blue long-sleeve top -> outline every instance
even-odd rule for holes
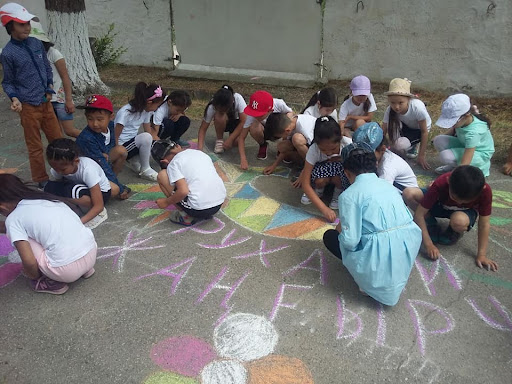
[[[32,105],[39,105],[45,101],[45,93],[55,93],[51,87],[53,84],[53,77],[52,70],[43,45],[41,41],[31,36],[24,40],[11,39],[2,51],[0,58],[3,67],[4,77],[2,83],[3,89],[9,98],[17,97],[20,102]]]
[[[126,187],[120,183],[110,164],[105,157],[104,154],[108,155],[110,151],[115,145],[115,136],[114,121],[109,122],[110,141],[108,145],[105,144],[105,136],[92,130],[87,126],[84,128],[76,140],[76,143],[79,147],[82,155],[90,158],[96,161],[101,166],[109,180],[119,186],[121,194]]]

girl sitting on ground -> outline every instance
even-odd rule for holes
[[[190,120],[185,114],[192,103],[190,96],[186,91],[180,90],[176,90],[171,93],[154,113],[152,119],[152,132],[153,140],[166,139],[168,138],[184,147],[188,147],[190,144],[186,141],[181,139],[182,135],[187,131],[190,126]]]
[[[371,84],[369,79],[366,76],[360,75],[353,78],[350,84],[351,94],[346,97],[343,103],[340,107],[339,117],[338,119],[342,134],[348,137],[352,136],[353,132],[357,130],[361,125],[372,121],[374,113],[377,109],[377,107],[373,96],[371,92]]]
[[[81,277],[88,278],[94,274],[94,267],[96,259],[97,245],[90,229],[86,228],[72,209],[64,202],[60,198],[27,186],[18,177],[8,174],[0,174],[0,213],[6,217],[5,222],[0,222],[0,232],[6,233],[13,245],[17,249],[22,261],[24,273],[30,280],[30,285],[34,291],[43,293],[64,294],[69,288],[67,284],[77,280]]]
[[[203,150],[206,132],[212,121],[214,125],[216,133],[216,140],[214,150],[216,154],[222,153],[226,150],[232,148],[235,143],[238,143],[238,138],[245,124],[247,117],[244,111],[247,105],[244,99],[239,93],[235,93],[233,89],[228,85],[223,85],[214,95],[205,108],[202,122],[198,134],[198,149]],[[225,131],[229,133],[228,139],[224,142],[223,137]]]
[[[336,107],[337,103],[337,96],[334,88],[328,87],[329,88],[324,88],[313,95],[306,106],[301,113],[302,114],[310,115],[316,118],[327,116],[332,116],[335,120],[338,118],[337,113]]]

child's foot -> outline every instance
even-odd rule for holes
[[[150,181],[157,181],[157,179],[158,173],[150,167],[145,170],[140,172],[139,175],[139,177],[146,179]]]
[[[125,162],[126,166],[136,173],[140,173],[141,165],[140,160],[138,156],[135,156]]]
[[[89,271],[82,275],[82,278],[87,279],[89,278],[95,273],[95,269],[93,268],[92,267]]]
[[[219,154],[224,152],[223,141],[224,140],[216,140],[215,144],[214,151],[215,154]]]
[[[186,147],[190,147],[190,143],[188,141],[180,139],[178,139],[174,142],[184,148]]]
[[[198,221],[197,220],[183,212],[179,211],[172,211],[169,217],[170,221],[184,226],[190,226],[196,223]]]
[[[339,195],[333,194],[332,198],[329,204],[329,208],[333,210],[337,210],[339,207],[338,199]]]
[[[267,157],[267,149],[268,145],[267,142],[264,142],[264,144],[261,144],[258,151],[257,158],[261,160],[265,160]]]
[[[444,232],[439,235],[438,243],[441,245],[453,245],[457,243],[458,241],[462,236],[462,234],[454,231],[451,226],[447,226],[449,227]]]
[[[86,223],[85,224],[86,227],[90,229],[94,229],[95,228],[108,219],[108,216],[106,208],[102,208],[104,209],[95,217]]]
[[[503,166],[502,171],[505,175],[512,176],[512,163],[508,162]]]
[[[435,171],[438,174],[443,174],[449,172],[454,169],[454,167],[450,165],[444,165],[436,168]]]
[[[30,280],[30,284],[32,289],[36,292],[41,293],[47,293],[57,295],[64,294],[70,287],[65,283],[56,281],[49,278],[43,275],[36,280]]]
[[[414,144],[406,153],[406,157],[410,159],[416,159],[418,156],[419,144]]]
[[[120,200],[124,200],[128,198],[131,192],[131,188],[130,188],[125,185],[124,188],[123,192],[120,195],[119,193],[119,198]]]
[[[305,205],[307,205],[311,204],[311,201],[308,196],[304,193],[303,194],[301,198],[301,203]],[[318,197],[322,198],[324,192],[324,188],[320,188],[322,189],[314,189],[315,193],[319,196]]]

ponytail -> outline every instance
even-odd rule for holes
[[[488,126],[489,130],[491,129],[491,122],[489,118],[485,115],[480,113],[479,109],[478,108],[474,103],[471,107],[469,112],[480,120],[485,122]]]
[[[319,102],[321,107],[335,107],[337,104],[337,96],[335,91],[333,87],[328,87],[321,90],[313,94],[307,105],[305,107],[301,112],[302,115],[308,107],[313,106]]]
[[[205,119],[207,111],[211,104],[216,110],[218,106],[219,107],[226,107],[228,108],[227,112],[228,120],[231,120],[235,118],[235,108],[234,91],[232,87],[226,84],[224,84],[220,89],[216,91],[212,98],[206,106],[203,114]]]
[[[143,112],[149,100],[155,103],[161,103],[165,99],[166,93],[159,85],[153,83],[148,85],[144,82],[138,82],[135,87],[134,96],[129,102],[131,108],[128,112],[135,113],[139,113]]]
[[[367,98],[364,103],[363,106],[363,111],[365,115],[368,113],[369,109],[371,104],[369,98]]]
[[[391,143],[395,143],[395,142],[400,136],[400,120],[398,114],[390,107],[388,108],[390,109],[389,116],[388,129],[388,133]]]

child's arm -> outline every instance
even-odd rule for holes
[[[386,136],[388,128],[388,123],[382,122],[381,125],[383,132],[384,136]]]
[[[116,145],[118,145],[118,141],[121,134],[124,128],[124,125],[117,123],[115,126],[115,137]]]
[[[418,162],[422,167],[422,168],[426,170],[431,168],[426,159],[426,152],[428,141],[428,134],[429,136],[428,128],[426,122],[426,120],[422,120],[418,122],[421,132],[421,138],[419,151],[418,158]]]
[[[210,124],[211,123],[208,123],[204,120],[203,119],[198,132],[198,150],[203,150],[205,137],[206,136],[206,132]]]
[[[86,223],[95,217],[104,209],[104,205],[102,193],[98,183],[89,189],[92,203],[92,207],[81,219],[82,223]]]
[[[460,165],[470,165],[471,162],[475,152],[476,148],[475,147],[473,148],[465,148],[465,150],[461,159]]]
[[[334,222],[337,216],[335,212],[324,204],[324,203],[318,196],[313,189],[310,182],[311,176],[312,171],[314,166],[307,161],[306,160],[302,174],[301,172],[302,182],[301,180],[303,190],[310,200],[317,208],[329,222]]]
[[[359,116],[352,115],[348,115],[346,119],[347,120],[353,119],[355,121],[359,120],[363,120],[366,122],[371,122],[373,118],[374,113],[372,112],[368,112],[367,115]]]
[[[490,230],[490,215],[486,216],[479,216],[478,223],[478,251],[476,259],[476,264],[481,268],[486,267],[493,271],[497,271],[498,267],[497,263],[487,258],[487,252],[488,242]]]
[[[238,146],[240,158],[240,167],[243,171],[248,169],[248,163],[245,150],[245,141],[250,129],[250,127],[246,128],[243,128],[240,134],[238,142]]]
[[[6,228],[5,221],[0,221],[0,233],[4,233],[5,235],[6,231]]]
[[[414,214],[414,220],[421,230],[422,234],[423,243],[426,249],[427,255],[433,260],[437,260],[440,255],[439,249],[434,245],[430,236],[428,232],[427,226],[425,221],[425,217],[429,211],[421,205],[419,205],[416,210]]]
[[[14,241],[14,246],[15,246],[19,254],[22,261],[23,269],[26,276],[31,279],[38,279],[41,275],[38,266],[37,261],[34,255],[31,247],[29,242],[25,240]]]
[[[224,142],[224,149],[231,149],[233,145],[233,143],[240,135],[242,131],[247,118],[247,115],[244,113],[239,113],[239,118],[240,122],[239,123],[233,132],[229,135],[228,139]]]
[[[18,113],[22,111],[22,105],[17,97],[15,85],[15,71],[10,60],[2,55],[1,58],[4,76],[3,77],[2,84],[4,91],[11,100],[11,104],[10,109]]]
[[[264,168],[263,173],[266,175],[272,174],[276,167],[285,159],[287,153],[279,152],[279,155],[277,156],[275,161],[271,165]]]
[[[59,59],[54,64],[62,80],[62,83],[65,95],[65,106],[66,112],[70,114],[74,113],[75,108],[72,97],[72,89],[70,80],[65,62],[65,59]]]
[[[170,205],[175,204],[183,200],[190,192],[186,181],[183,177],[175,182],[175,190],[173,194],[168,197],[164,198],[160,198],[156,200],[157,205],[162,209],[164,209]]]

